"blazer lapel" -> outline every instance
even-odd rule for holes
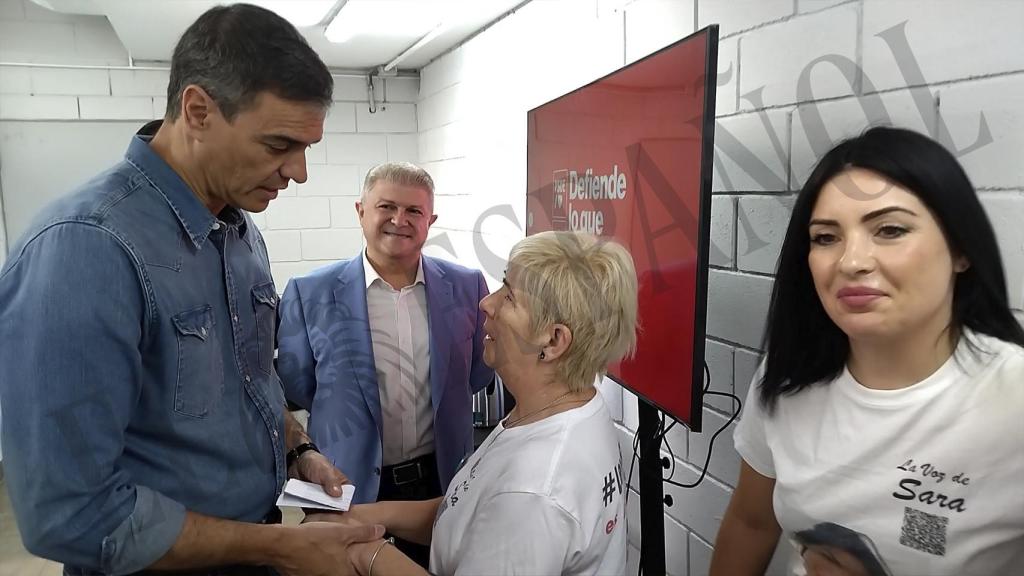
[[[436,414],[446,388],[450,358],[450,352],[452,336],[451,331],[451,312],[453,308],[453,286],[445,277],[444,271],[428,257],[423,256],[423,267],[427,301],[430,337],[430,380],[432,404]]]
[[[342,341],[337,344],[337,353],[345,354],[350,364],[353,377],[358,384],[379,433],[382,429],[380,398],[369,323],[366,295],[365,275],[361,256],[352,259],[339,273],[334,291],[334,305],[339,308],[339,314],[333,317],[341,319],[340,334]]]

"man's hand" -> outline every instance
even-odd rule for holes
[[[349,557],[347,548],[350,544],[374,541],[383,537],[385,527],[377,525],[347,526],[335,523],[313,522],[290,528],[286,542],[282,542],[283,552],[274,563],[274,567],[284,576],[349,576],[357,573]]]
[[[323,455],[311,450],[300,455],[289,472],[289,476],[320,485],[326,493],[333,497],[340,497],[342,493],[341,486],[350,483],[347,477],[339,470]]]

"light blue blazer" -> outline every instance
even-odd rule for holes
[[[361,255],[317,269],[307,275],[291,279],[281,300],[277,368],[288,400],[310,411],[308,432],[314,443],[356,485],[354,503],[373,502],[377,499],[382,461],[382,423],[380,398],[368,317],[364,268]],[[473,451],[472,394],[490,384],[494,372],[482,362],[484,314],[478,308],[479,301],[489,293],[482,273],[443,260],[422,256],[430,339],[430,391],[434,414],[435,450],[442,491],[446,489],[463,457]]]

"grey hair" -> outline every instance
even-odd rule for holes
[[[388,162],[376,166],[369,171],[364,180],[361,195],[361,201],[365,200],[367,194],[379,180],[406,186],[421,188],[427,191],[432,201],[434,193],[434,183],[432,178],[426,170],[414,164],[407,162]]]

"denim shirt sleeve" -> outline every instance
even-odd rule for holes
[[[11,501],[26,548],[35,555],[112,574],[125,574],[143,569],[162,557],[174,544],[184,524],[185,508],[179,503],[136,483],[118,464],[125,445],[125,433],[141,395],[142,354],[146,330],[151,314],[141,267],[128,246],[109,230],[91,222],[75,221],[52,224],[13,252],[0,277],[0,398],[3,408],[2,433],[4,461]]]

